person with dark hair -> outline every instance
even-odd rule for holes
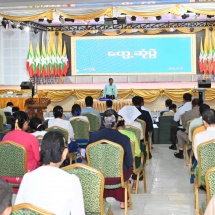
[[[60,106],[55,106],[53,109],[53,114],[55,118],[56,119],[52,119],[48,121],[48,128],[55,126],[57,126],[63,128],[68,131],[68,142],[69,144],[71,140],[74,139],[74,133],[71,123],[68,121],[63,119],[63,108]]]
[[[116,143],[122,146],[124,150],[123,169],[124,175],[124,179],[125,181],[129,179],[132,174],[132,167],[133,161],[131,148],[130,139],[126,136],[122,134],[118,131],[116,130],[116,126],[118,122],[118,115],[114,115],[114,110],[106,110],[103,116],[103,121],[105,128],[101,130],[94,132],[90,132],[89,144],[93,143],[100,140],[105,139]],[[124,189],[122,188],[116,188],[118,189],[106,190],[105,188],[104,194],[104,198],[110,197],[114,197],[117,200],[121,202],[121,208],[125,208],[124,201]],[[121,179],[119,178],[106,178],[105,183],[110,185],[112,184],[114,180],[116,184],[116,179],[120,184]]]
[[[107,109],[106,110],[112,109],[113,103],[113,101],[112,100],[108,100],[107,99],[106,104]]]
[[[16,106],[13,106],[12,109],[12,113],[19,111],[20,111],[20,108]]]
[[[86,116],[82,116],[81,113],[81,108],[79,104],[74,104],[72,107],[71,111],[72,117],[68,120],[70,121],[78,118],[86,121],[89,122],[88,118]]]
[[[190,93],[187,93],[183,94],[183,104],[184,102],[183,106],[179,107],[175,114],[174,115],[174,121],[178,123],[179,125],[180,123],[180,119],[181,115],[185,113],[187,111],[191,110],[192,108],[191,99],[192,101],[192,95]],[[168,148],[172,150],[177,150],[176,144],[177,142],[177,133],[179,129],[178,126],[172,126],[170,130],[170,140],[172,143],[172,145]]]
[[[32,133],[30,133],[36,137],[37,136],[43,136],[48,132],[44,131],[44,128],[42,120],[38,117],[34,117],[30,119],[29,125],[32,131]]]
[[[167,99],[165,102],[165,106],[166,108],[162,110],[161,109],[160,116],[161,116],[164,114],[162,113],[169,112],[170,109],[169,108],[172,103],[172,100],[171,99]]]
[[[174,116],[175,112],[176,114],[177,108],[176,104],[171,104],[169,107],[169,111],[164,112],[162,115],[163,116]]]
[[[11,186],[5,181],[1,179],[0,180],[0,214],[3,215],[10,215],[12,210],[12,197],[13,191]]]
[[[13,103],[11,102],[9,102],[7,103],[5,108],[3,108],[3,111],[6,112],[11,113],[12,116],[12,111]]]
[[[27,168],[28,172],[29,172],[35,169],[39,166],[39,162],[40,158],[39,153],[39,144],[38,140],[34,136],[29,133],[26,132],[28,128],[28,120],[29,122],[28,116],[25,112],[21,111],[20,111],[13,113],[12,124],[12,131],[9,132],[4,136],[3,141],[11,141],[16,143],[22,146],[26,149],[27,153]],[[20,184],[22,178],[4,177],[3,178],[3,179],[8,181],[8,182],[16,184]],[[14,188],[14,192],[18,191]],[[13,160],[10,161],[13,162]]]
[[[114,84],[113,83],[113,78],[109,78],[109,83],[105,85],[105,87],[103,91],[103,97],[105,98],[109,98],[113,100],[114,99],[116,99],[118,94],[116,85]]]
[[[193,149],[196,160],[198,160],[197,153],[197,147],[202,143],[215,139],[215,110],[213,109],[206,109],[202,114],[203,123],[206,129],[206,130],[200,133],[196,134],[194,141],[194,149]]]
[[[93,98],[91,96],[87,96],[85,99],[86,108],[84,108],[82,109],[81,114],[90,113],[97,115],[99,123],[98,126],[99,128],[101,125],[101,116],[99,112],[97,110],[93,109]]]
[[[199,108],[199,117],[193,120],[192,121],[190,124],[189,128],[188,137],[191,143],[192,141],[192,131],[195,127],[199,127],[199,126],[203,125],[202,115],[204,111],[207,111],[205,110],[210,109],[210,106],[206,104],[202,104]]]
[[[58,131],[51,131],[46,133],[42,141],[40,154],[42,166],[35,170],[30,173],[26,173],[23,178],[19,191],[16,198],[15,205],[23,203],[29,203],[37,206],[58,215],[70,214],[79,215],[85,215],[82,188],[79,180],[77,176],[70,174],[65,171],[61,170],[60,167],[66,158],[68,151],[66,141],[62,133]]]
[[[192,100],[192,110],[188,111],[187,111],[182,115],[181,119],[183,128],[187,130],[185,131],[180,130],[177,132],[178,146],[179,152],[174,154],[176,158],[182,159],[184,158],[183,154],[184,148],[184,146],[188,140],[188,133],[189,131],[187,127],[187,122],[194,119],[199,117],[199,100],[200,99],[196,98]]]
[[[134,142],[135,148],[135,158],[136,168],[138,168],[140,166],[141,162],[141,152],[140,148],[139,143],[134,133],[125,129],[125,120],[120,116],[118,116],[117,129],[119,132],[125,135],[133,142]],[[133,174],[132,177],[133,181],[132,190],[136,190],[136,183],[137,175]]]

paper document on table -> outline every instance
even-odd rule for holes
[[[153,128],[159,128],[157,124],[153,124]]]

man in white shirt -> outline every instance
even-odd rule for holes
[[[12,116],[12,111],[13,103],[12,102],[8,102],[6,107],[4,108],[3,109],[4,112],[8,112],[11,113]]]
[[[68,136],[68,143],[70,143],[73,138],[74,140],[74,133],[71,123],[69,121],[62,119],[63,115],[63,108],[60,106],[55,106],[53,109],[53,114],[55,118],[56,119],[52,119],[48,121],[48,128],[52,127],[53,126],[58,126],[67,130],[69,135]]]
[[[42,141],[40,154],[41,158],[42,166],[31,172],[25,174],[20,187],[16,198],[15,205],[23,203],[29,203],[37,206],[43,209],[53,213],[57,215],[85,215],[83,196],[82,188],[78,177],[72,174],[66,172],[59,168],[63,162],[66,158],[68,151],[67,145],[63,136],[60,132],[56,131],[49,131],[44,137]]]
[[[175,114],[174,117],[174,121],[179,123],[181,115],[185,113],[185,111],[188,111],[192,109],[192,103],[191,105],[192,95],[189,93],[185,93],[183,96],[183,101],[184,105],[179,108],[178,109]],[[170,139],[172,143],[172,145],[168,148],[172,150],[177,150],[176,144],[177,142],[177,131],[180,129],[176,126],[172,126],[170,132]]]
[[[215,110],[211,109],[207,109],[207,110],[203,112],[202,117],[205,128],[206,126],[206,131],[196,134],[194,141],[194,155],[196,159],[197,160],[198,160],[197,151],[197,147],[201,144],[208,141],[215,139]]]

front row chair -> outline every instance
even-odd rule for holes
[[[99,127],[98,123],[99,125],[99,119],[97,115],[89,112],[83,114],[82,115],[87,117],[89,121],[90,125],[90,130],[91,132],[98,131]]]
[[[3,119],[2,115],[0,115],[0,134],[5,134],[11,130],[9,129],[10,130],[5,130],[4,126]]]
[[[62,169],[68,172],[68,173],[76,175],[79,179],[82,187],[84,199],[85,213],[88,214],[112,215],[111,206],[109,203],[104,201],[103,197],[104,189],[104,185],[105,181],[104,176],[99,170],[95,169],[84,164],[77,163],[63,168]]]
[[[135,193],[137,194],[138,192],[139,182],[139,178],[142,177],[143,177],[143,181],[144,191],[146,194],[146,174],[144,165],[143,161],[144,162],[143,154],[141,154],[141,162],[139,166],[139,167],[136,168],[135,155],[135,144],[132,140],[131,142],[130,140],[131,144],[133,159],[133,173],[137,175],[137,180]]]
[[[211,168],[207,171],[205,176],[206,190],[206,201],[204,201],[202,205],[202,209],[199,210],[200,214],[204,214],[207,206],[212,197],[214,196],[215,192],[215,182],[214,184],[215,178],[215,167],[213,167]]]
[[[0,178],[3,177],[11,177],[15,178],[17,177],[22,178],[27,171],[27,154],[26,149],[22,146],[14,142],[10,141],[2,141],[4,142],[0,142],[0,166],[1,164],[0,171]],[[18,188],[19,186],[19,184],[9,184],[14,188]]]
[[[199,210],[199,205],[198,190],[200,186],[206,186],[205,179],[206,172],[211,168],[215,166],[215,155],[214,157],[215,151],[215,139],[201,144],[197,147],[198,164],[198,168],[196,170],[195,178],[194,189],[195,207],[198,212]]]
[[[121,145],[118,144],[104,139],[88,145],[86,149],[86,153],[88,162],[88,165],[99,170],[100,171],[104,174],[105,178],[120,178],[121,182],[117,184],[111,185],[105,185],[105,189],[111,189],[124,188],[125,196],[125,215],[129,214],[128,213],[128,202],[131,211],[132,207],[132,203],[130,185],[130,180],[124,181],[123,169],[123,165],[124,151]]]
[[[30,215],[54,215],[54,214],[38,207],[31,204],[25,203],[21,203],[23,204],[19,204],[12,207],[12,211],[11,215],[25,215],[23,214]]]

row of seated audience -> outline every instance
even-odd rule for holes
[[[28,173],[22,178],[13,178],[3,177],[3,179],[11,183],[21,184],[16,200],[16,204],[23,202],[27,202],[31,203],[58,214],[68,214],[68,210],[73,214],[84,214],[83,198],[80,183],[78,179],[59,169],[65,159],[72,142],[76,138],[70,121],[77,118],[90,122],[87,117],[80,115],[89,112],[97,115],[100,120],[100,113],[93,108],[93,101],[92,97],[85,97],[86,108],[82,109],[79,105],[75,104],[71,108],[72,117],[66,120],[61,106],[54,107],[53,112],[55,118],[44,123],[41,119],[34,117],[29,121],[27,114],[21,111],[17,111],[13,113],[12,130],[4,136],[3,141],[9,140],[17,143],[25,147],[27,151],[27,161]],[[184,105],[176,111],[176,106],[170,99],[166,100],[166,107],[160,114],[164,116],[174,116],[174,121],[178,122],[184,129],[178,126],[171,127],[171,135],[172,145],[169,149],[177,149],[176,145],[178,142],[179,149],[179,153],[175,153],[175,158],[183,158],[183,148],[188,139],[194,143],[194,155],[197,160],[196,149],[199,144],[215,137],[214,126],[215,128],[215,111],[208,106],[197,99],[193,99],[190,93],[183,94]],[[89,144],[102,139],[106,139],[120,144],[124,150],[124,160],[123,164],[124,178],[126,181],[132,175],[133,182],[132,189],[136,188],[136,175],[132,174],[132,165],[133,161],[130,143],[130,140],[135,143],[135,159],[137,167],[140,163],[140,155],[142,151],[145,154],[144,144],[139,144],[135,134],[124,129],[127,123],[122,116],[118,115],[112,108],[112,101],[107,101],[107,109],[103,115],[103,121],[99,120],[100,131],[90,132],[89,140]],[[140,141],[144,142],[144,135],[148,141],[148,134],[152,133],[153,129],[153,121],[149,111],[144,108],[144,101],[142,97],[136,96],[132,98],[133,104],[141,114],[138,117],[146,122],[146,131],[145,135],[139,122],[134,121],[130,124],[141,129],[141,133]],[[104,197],[105,198],[110,196],[121,202],[119,207],[124,208],[124,190],[120,188],[112,190],[105,190]],[[61,133],[51,131],[47,133],[44,129],[53,126],[58,126],[67,130],[69,134],[68,140],[65,140]],[[207,128],[206,132],[198,133],[193,141],[191,133],[192,128],[198,125],[203,125],[200,132]],[[41,145],[41,150],[39,153],[39,143],[36,137],[40,135],[44,136]],[[121,179],[109,178],[104,181],[108,185]],[[65,183],[67,180],[74,181],[75,186],[68,187],[71,182]],[[187,122],[193,119],[187,131]],[[32,133],[25,132],[30,128]],[[66,142],[70,143],[66,149]],[[78,190],[73,197],[74,190]]]

